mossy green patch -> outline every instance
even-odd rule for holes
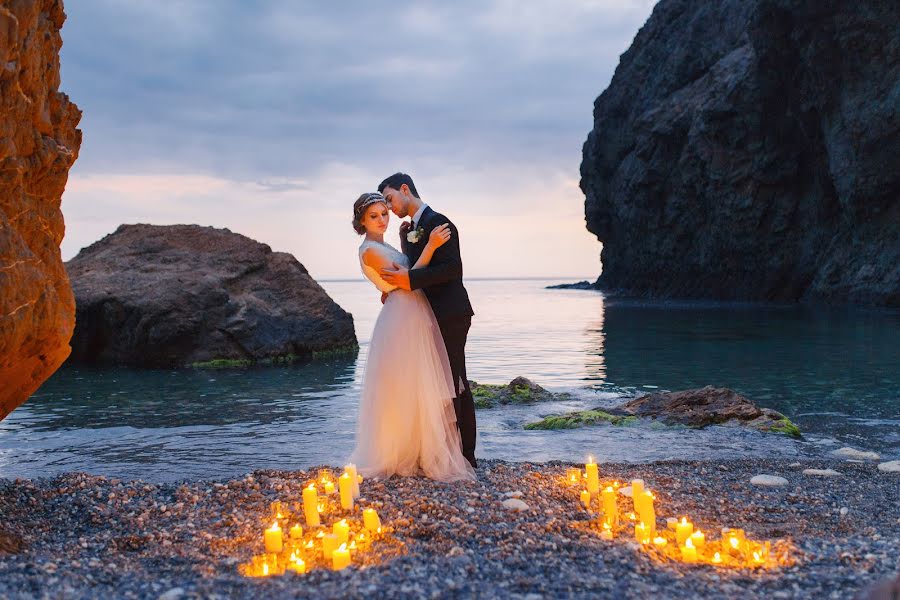
[[[321,351],[314,351],[308,355],[286,354],[256,359],[229,359],[221,358],[191,363],[190,367],[204,369],[216,369],[239,368],[257,365],[268,366],[282,364],[291,364],[295,362],[312,359],[317,360],[353,355],[359,350],[358,345],[352,344]]]
[[[599,410],[587,410],[559,415],[550,415],[539,421],[525,425],[525,430],[549,430],[570,429],[593,425],[603,422],[618,426],[634,424],[638,419],[633,416],[615,415]]]
[[[331,349],[312,352],[312,358],[315,359],[330,358],[350,355],[358,353],[360,347],[356,344],[347,344],[349,345],[339,346]]]
[[[254,364],[254,361],[249,359],[220,359],[222,358],[205,361],[193,362],[190,367],[197,368],[208,369],[245,367]]]
[[[801,429],[786,417],[775,422],[768,430],[770,432],[781,433],[798,439],[802,438]]]

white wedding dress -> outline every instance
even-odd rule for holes
[[[362,254],[370,247],[393,263],[409,266],[407,257],[389,245],[365,239],[359,250],[362,272],[380,290],[389,294],[375,323],[364,373],[358,418],[356,447],[351,458],[362,475],[387,477],[393,474],[408,476],[423,474],[432,479],[443,481],[474,479],[474,471],[462,454],[453,401],[455,394],[446,348],[429,302],[421,290],[405,291],[385,282],[375,269],[363,263]]]

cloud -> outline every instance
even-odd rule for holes
[[[441,2],[345,2],[339,3],[218,0],[166,1],[77,0],[66,4],[68,19],[63,30],[62,87],[83,110],[84,143],[63,202],[70,240],[67,251],[100,233],[88,222],[99,206],[114,205],[103,217],[154,223],[181,217],[205,224],[253,218],[260,208],[290,210],[271,198],[288,199],[325,219],[326,213],[342,214],[345,202],[398,169],[414,174],[422,192],[450,199],[462,220],[533,213],[533,203],[572,203],[566,209],[583,231],[580,193],[558,183],[562,178],[577,182],[581,146],[592,125],[592,101],[607,85],[619,58],[653,8],[651,1],[506,0]],[[284,238],[260,223],[258,235]],[[274,223],[282,218],[277,213],[265,215]],[[308,264],[312,272],[332,269]]]

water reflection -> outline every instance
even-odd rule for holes
[[[887,456],[900,455],[900,314],[862,311],[814,311],[790,308],[647,304],[610,300],[595,292],[544,289],[547,281],[477,281],[467,284],[476,312],[467,348],[469,376],[481,382],[504,383],[518,375],[527,375],[546,387],[575,391],[576,401],[479,411],[479,456],[520,460],[583,459],[587,451],[606,460],[649,460],[684,457],[785,456],[821,451],[820,444],[842,443],[879,450]],[[146,370],[63,367],[27,402],[0,423],[0,477],[32,477],[73,470],[155,480],[236,476],[258,468],[292,469],[344,461],[352,449],[361,376],[371,332],[380,304],[368,284],[361,282],[325,282],[327,292],[354,315],[361,347],[359,356],[286,366],[232,370]],[[551,412],[577,410],[620,401],[622,397],[659,388],[674,390],[711,384],[732,387],[762,404],[785,412],[810,434],[808,443],[732,429],[712,428],[703,432],[603,427],[557,432],[523,431],[523,425]]]

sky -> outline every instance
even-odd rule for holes
[[[582,143],[592,126],[592,101],[607,87],[618,61],[653,8],[651,0],[492,0],[363,2],[199,0],[67,0],[61,59],[61,88],[82,110],[83,143],[61,203],[67,226],[62,248],[64,261],[124,223],[194,223],[227,228],[294,255],[316,279],[360,278],[357,250],[360,240],[350,225],[354,200],[396,170],[411,174],[423,200],[458,225],[466,277],[553,277],[594,280],[600,272],[600,243],[584,226],[583,195],[578,187]],[[393,218],[386,240],[398,247],[397,219]]]

